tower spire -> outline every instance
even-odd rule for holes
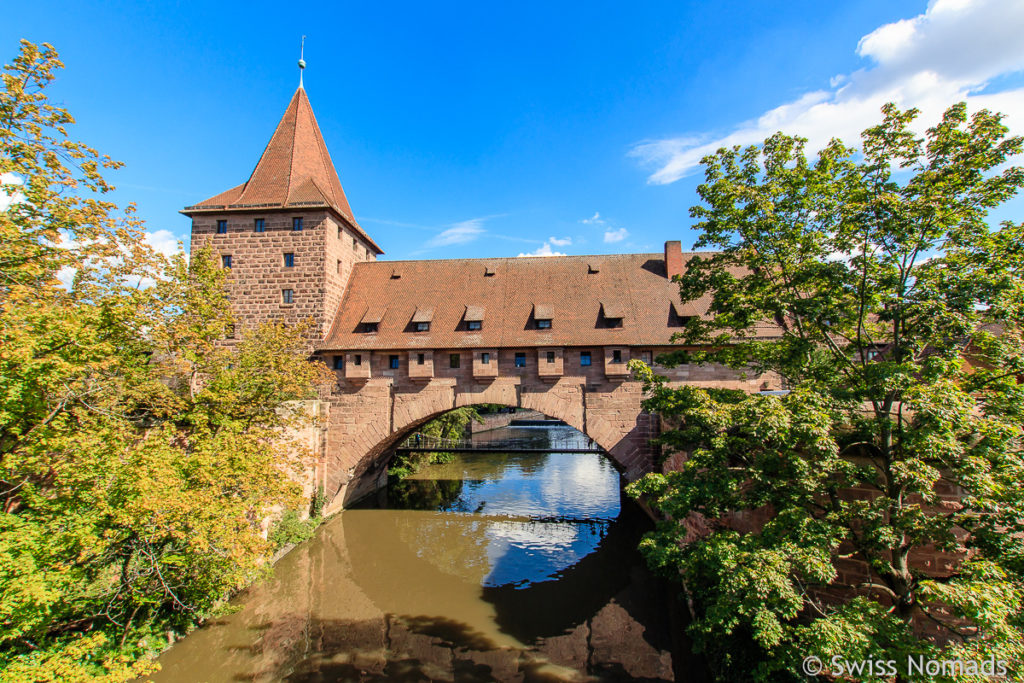
[[[298,62],[298,65],[300,72],[299,88],[303,88],[303,71],[307,63],[304,60],[304,47],[305,35],[303,35],[300,47],[300,58]]]

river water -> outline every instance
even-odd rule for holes
[[[651,523],[637,506],[622,495],[618,473],[602,453],[464,453],[450,463],[424,466],[417,474],[327,521],[310,541],[297,547],[276,565],[273,576],[234,599],[239,611],[200,628],[160,656],[162,671],[152,678],[157,682],[286,681],[496,681],[674,680],[669,591],[646,570],[635,546]],[[505,428],[474,436],[482,441],[515,437],[543,449],[588,442],[569,426]]]

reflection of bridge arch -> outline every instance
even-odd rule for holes
[[[487,385],[432,381],[413,390],[397,390],[390,380],[371,380],[355,389],[332,395],[326,452],[321,465],[321,481],[332,500],[329,510],[336,510],[368,493],[378,486],[385,473],[387,454],[411,433],[427,422],[455,408],[478,404],[492,404],[534,410],[576,428],[600,446],[627,480],[632,481],[653,468],[653,459],[649,440],[656,433],[657,419],[641,410],[641,385],[631,381],[617,383],[598,391],[587,391],[584,382],[564,379],[532,388],[499,379]]]
[[[405,511],[395,512],[370,508],[341,516],[353,579],[381,610],[412,609],[405,617],[418,617],[429,634],[429,617],[452,613],[445,609],[453,603],[471,611],[479,622],[493,621],[499,632],[527,646],[539,639],[561,635],[594,616],[630,583],[633,564],[621,558],[636,556],[640,538],[651,522],[633,501],[624,501],[619,515],[611,520],[601,520],[606,532],[585,556],[547,579],[523,585],[482,586],[482,604],[469,606],[463,600],[469,585],[477,585],[489,565],[483,560],[485,525],[471,524],[475,516],[458,513],[436,517],[424,516],[422,522]],[[417,543],[425,522],[431,528],[427,535],[436,546],[430,554],[419,554]],[[500,641],[476,644],[487,649],[513,643]],[[422,577],[422,583],[409,584],[409,575]],[[393,541],[386,544],[379,542],[382,535]],[[657,647],[667,649],[667,644],[658,642]],[[643,564],[638,555],[635,564]],[[470,643],[456,643],[464,648]]]

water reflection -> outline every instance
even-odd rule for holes
[[[275,569],[274,577],[239,597],[240,611],[189,636],[162,656],[160,681],[292,680],[297,681],[374,680],[672,680],[673,667],[664,592],[643,567],[635,546],[650,523],[633,504],[621,501],[618,475],[605,457],[594,454],[486,454],[465,455],[446,465],[434,465],[324,524],[314,539],[285,557]],[[539,442],[569,438],[574,429],[532,430]]]

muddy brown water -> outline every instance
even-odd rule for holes
[[[593,453],[462,453],[452,463],[433,465],[325,522],[310,541],[299,546],[277,564],[272,577],[235,598],[238,611],[195,631],[161,655],[156,682],[299,681],[498,681],[674,680],[682,646],[670,622],[671,590],[649,573],[635,547],[652,522],[622,494],[619,475],[605,456]],[[513,427],[477,435],[482,441],[511,436],[558,447],[586,438],[568,426],[523,428]]]

